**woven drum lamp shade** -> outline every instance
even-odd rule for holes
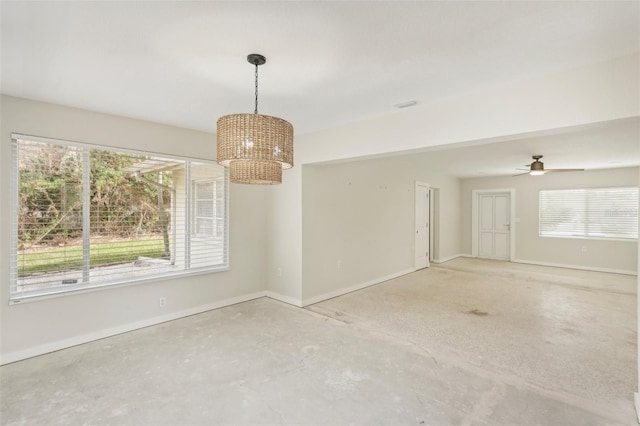
[[[233,114],[220,117],[217,122],[217,163],[230,167],[230,181],[235,183],[256,184],[276,184],[281,183],[282,170],[293,167],[293,126],[285,120],[276,117],[258,114]]]

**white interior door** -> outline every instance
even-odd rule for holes
[[[509,260],[510,256],[510,242],[511,238],[510,233],[510,193],[497,193],[495,194],[480,194],[478,202],[479,210],[478,245],[479,243],[478,252],[479,257],[505,260]]]
[[[429,188],[428,184],[416,182],[415,191],[415,261],[414,263],[415,269],[421,269],[429,266],[429,248],[430,234],[429,230],[430,222],[430,205]]]

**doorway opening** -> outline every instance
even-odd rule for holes
[[[415,182],[415,196],[414,237],[415,241],[414,262],[414,267],[416,270],[429,267],[434,258],[434,250],[437,242],[435,232],[433,232],[433,221],[437,213],[434,193],[437,194],[435,188],[431,188],[428,183],[420,182]]]

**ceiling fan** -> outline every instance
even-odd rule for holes
[[[540,155],[533,155],[532,158],[534,160],[530,165],[526,165],[530,168],[528,169],[516,169],[519,170],[528,170],[524,173],[513,175],[513,177],[522,175],[529,174],[533,176],[537,176],[542,175],[548,172],[557,172],[580,171],[584,171],[584,169],[544,169],[544,163],[539,160],[544,156]]]

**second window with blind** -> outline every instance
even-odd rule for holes
[[[539,236],[546,237],[634,240],[638,239],[638,210],[639,196],[638,187],[612,187],[610,188],[600,188],[545,190],[539,191]]]

